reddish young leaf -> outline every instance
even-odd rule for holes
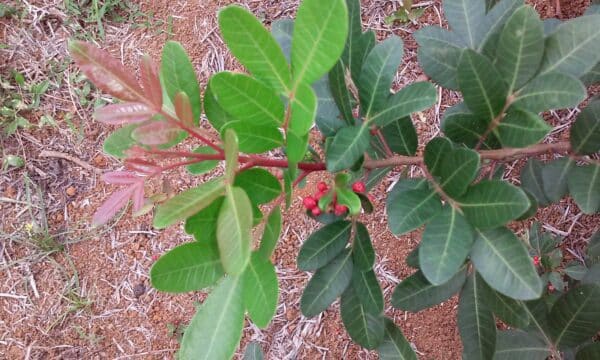
[[[99,226],[105,224],[109,220],[116,214],[125,206],[126,206],[129,200],[132,195],[135,188],[131,186],[124,189],[118,191],[112,194],[102,205],[96,212],[93,217],[92,222],[93,226]]]
[[[185,125],[192,126],[194,125],[194,118],[193,113],[189,99],[189,98],[184,92],[180,92],[175,95],[174,103],[175,111],[179,120],[183,122]]]
[[[141,82],[146,95],[150,99],[156,111],[162,108],[163,95],[160,81],[159,74],[158,66],[152,60],[148,55],[144,55],[141,60],[140,66],[141,72]]]
[[[125,160],[125,167],[133,171],[144,174],[150,174],[155,173],[160,170],[160,166],[153,162],[139,158],[129,158]]]
[[[140,211],[143,208],[144,204],[144,184],[143,182],[139,182],[132,186],[134,188],[133,193],[132,199],[133,203],[133,212],[136,213]]]
[[[98,109],[94,112],[94,116],[98,121],[112,125],[118,125],[143,122],[150,119],[156,112],[145,104],[128,102],[128,103],[113,104],[102,107]]]
[[[112,172],[109,172],[102,175],[102,180],[107,183],[112,184],[124,185],[125,184],[134,184],[143,181],[142,177],[137,176],[133,173],[128,171],[116,171]]]
[[[148,102],[145,98],[142,90],[132,73],[125,68],[120,62],[105,51],[98,48],[91,44],[80,41],[71,41],[69,44],[69,52],[82,71],[95,86],[115,97],[125,101],[142,102]]]
[[[179,128],[164,121],[155,121],[148,124],[143,125],[135,129],[132,133],[132,137],[138,142],[144,145],[153,146],[165,144],[171,142],[178,136]]]

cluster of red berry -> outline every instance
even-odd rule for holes
[[[313,216],[317,216],[321,215],[323,211],[332,212],[337,216],[341,216],[347,213],[348,207],[345,205],[337,203],[336,195],[333,193],[333,199],[326,209],[321,209],[319,206],[319,201],[321,198],[329,193],[330,189],[326,183],[321,181],[317,185],[317,192],[313,195],[306,196],[303,200],[303,204],[306,209],[311,212]],[[366,190],[365,182],[359,181],[352,184],[352,190],[357,193],[364,193]]]
[[[533,262],[535,266],[538,266],[540,264],[540,260],[539,255],[538,257],[537,255],[533,257]]]

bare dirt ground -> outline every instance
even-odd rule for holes
[[[99,182],[99,173],[120,167],[119,161],[102,155],[102,143],[111,129],[92,120],[93,107],[105,99],[91,88],[90,92],[65,54],[66,39],[79,36],[98,43],[134,69],[142,53],[148,53],[157,58],[166,39],[180,41],[191,56],[202,84],[216,71],[239,68],[220,39],[215,16],[218,9],[234,1],[147,0],[135,3],[137,10],[116,10],[127,19],[105,18],[100,34],[97,22],[87,20],[65,4],[88,6],[85,1],[35,0],[7,2],[18,9],[17,15],[0,18],[0,57],[0,74],[5,82],[13,69],[23,74],[27,84],[49,79],[51,85],[37,108],[22,113],[32,126],[7,137],[3,132],[0,139],[3,156],[18,155],[26,161],[23,168],[7,168],[0,175],[0,358],[11,359],[154,359],[173,358],[178,345],[178,336],[204,295],[200,293],[169,295],[156,292],[149,284],[148,271],[159,254],[189,239],[178,225],[161,232],[152,228],[150,215],[132,219],[126,215],[108,227],[90,230],[89,219],[101,202],[114,189]],[[268,359],[374,359],[377,355],[353,345],[341,324],[337,303],[318,318],[306,319],[299,312],[299,298],[309,275],[296,269],[295,260],[301,242],[318,225],[303,215],[299,199],[312,191],[320,175],[312,174],[306,188],[295,193],[295,203],[285,215],[283,234],[274,257],[278,270],[282,297],[275,319],[265,331],[248,324],[239,354],[249,340],[260,341]],[[459,359],[462,349],[456,325],[456,297],[432,309],[415,314],[392,309],[388,303],[396,283],[414,272],[403,263],[406,256],[418,243],[419,231],[399,238],[388,232],[384,211],[385,193],[400,174],[396,170],[373,193],[377,212],[364,218],[374,239],[377,255],[377,274],[386,295],[386,314],[394,318],[422,359]],[[384,19],[398,7],[398,1],[362,0],[364,24],[377,30],[380,39],[395,33],[405,40],[405,65],[399,69],[396,86],[413,81],[423,73],[416,63],[416,45],[411,33],[428,24],[444,24],[440,1],[420,1],[429,5],[417,23],[387,25]],[[566,237],[565,248],[576,253],[599,224],[599,218],[582,215],[568,198],[541,212],[537,216],[547,229]],[[294,16],[297,0],[247,0],[241,1],[267,24],[278,18]],[[415,120],[421,140],[425,141],[439,133],[440,113],[457,100],[453,93],[442,92],[438,105]],[[562,1],[561,19],[581,15],[590,0]],[[544,18],[556,16],[555,1],[530,1]],[[565,111],[546,115],[556,125],[570,123],[578,111]],[[186,187],[197,181],[174,174],[168,183],[171,188]],[[520,163],[510,164],[507,176],[514,178]],[[54,124],[43,124],[43,115],[53,116]],[[513,224],[521,233],[530,222]],[[557,138],[566,134],[559,131],[550,135]],[[166,185],[155,184],[154,191]]]

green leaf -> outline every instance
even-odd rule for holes
[[[489,296],[483,284],[483,280],[478,276],[475,271],[468,278],[460,294],[458,309],[458,326],[463,346],[463,359],[492,359],[495,351],[496,333],[496,326],[492,311],[488,306],[489,300]]]
[[[351,215],[356,215],[360,213],[362,206],[360,197],[354,192],[348,188],[336,188],[337,200],[339,204],[347,206]]]
[[[564,268],[564,273],[571,278],[575,280],[582,280],[585,275],[587,271],[587,269],[584,265],[576,264],[578,263],[573,263]]]
[[[325,2],[318,0],[305,0],[299,6],[294,27],[291,56],[293,78],[296,85],[303,83],[310,84],[316,81],[333,67],[344,50],[345,42],[348,32],[348,11],[344,0],[333,0]]]
[[[351,95],[345,80],[345,68],[341,58],[329,73],[329,81],[331,93],[338,108],[341,112],[345,121],[350,125],[354,125],[354,120],[351,103],[352,99]]]
[[[256,125],[241,121],[233,121],[225,124],[222,130],[233,129],[238,136],[239,140],[239,151],[246,153],[262,153],[274,149],[283,145],[283,137],[280,130],[276,127],[271,125]]]
[[[589,72],[585,74],[581,77],[580,78],[583,83],[588,86],[598,84],[600,81],[600,62],[594,66]],[[600,9],[600,5],[598,8]]]
[[[469,185],[476,176],[480,166],[480,156],[476,151],[463,148],[458,148],[450,151],[444,154],[440,154],[442,161],[441,166],[438,173],[440,185],[449,197],[458,197],[465,193]]]
[[[224,196],[220,196],[209,205],[195,214],[187,218],[185,224],[185,229],[186,233],[193,235],[196,240],[200,243],[210,243],[217,244],[216,236],[218,215],[224,200]]]
[[[228,274],[237,275],[242,273],[246,267],[250,258],[251,233],[252,223],[252,205],[247,195],[243,189],[236,187],[228,187],[226,196],[219,213],[217,228],[217,237],[222,263],[224,268]]]
[[[193,164],[185,166],[189,172],[194,175],[199,175],[210,171],[215,168],[218,164],[218,160],[203,160],[203,161]],[[200,154],[217,154],[217,152],[212,148],[208,146],[200,146],[193,150],[193,153]]]
[[[244,307],[242,294],[241,277],[226,276],[214,289],[195,314],[184,333],[179,352],[179,358],[184,359],[207,360],[220,359],[228,359],[232,358],[241,338],[244,320]]]
[[[375,273],[373,270],[363,272],[358,269],[354,268],[352,283],[352,287],[361,304],[366,311],[375,315],[382,314],[384,310],[384,301],[383,294]]]
[[[242,295],[244,300],[244,304],[250,317],[256,326],[265,329],[275,314],[278,301],[278,282],[275,268],[268,258],[264,258],[261,254],[255,252],[251,256],[250,260],[243,275],[243,288]]]
[[[303,292],[300,303],[301,311],[304,316],[311,318],[326,310],[332,302],[346,290],[352,279],[353,267],[350,250],[344,250],[338,256],[325,266],[317,270],[313,277],[311,278]]]
[[[284,105],[276,92],[261,82],[247,75],[238,73],[226,72],[221,72],[212,76],[209,83],[212,94],[224,110],[238,120],[253,125],[279,126],[283,123],[284,117]]]
[[[479,273],[492,288],[514,299],[525,300],[537,299],[542,293],[543,285],[523,243],[516,236],[513,232],[506,228],[501,227],[479,233],[471,251],[471,259]]]
[[[273,37],[255,16],[241,7],[233,5],[220,10],[218,18],[220,30],[224,40],[232,53],[256,78],[264,82],[280,93],[288,90],[291,82],[291,76],[287,61],[281,49]]]
[[[342,116],[333,96],[330,89],[329,76],[325,76],[313,85],[313,89],[317,97],[317,105],[316,124],[321,132],[326,136],[333,136],[342,127],[346,126],[346,122],[342,120]]]
[[[551,353],[547,344],[536,336],[530,333],[518,330],[509,330],[505,331],[500,331],[497,333],[496,348],[496,352],[494,355],[494,360],[544,360],[551,355]]]
[[[510,147],[514,148],[525,147],[536,144],[542,140],[553,128],[545,122],[543,118],[533,113],[517,109],[510,109],[496,129],[498,137],[504,147]]]
[[[244,355],[243,360],[264,360],[264,355],[259,343],[257,342],[252,342],[247,345]]]
[[[525,189],[522,189],[525,194],[527,195],[530,205],[528,209],[520,216],[515,220],[524,220],[528,219],[532,217],[536,214],[539,207],[536,198]]]
[[[585,274],[583,278],[581,279],[581,283],[584,284],[588,285],[593,284],[600,285],[600,264],[596,263],[594,263],[588,270]]]
[[[447,153],[451,152],[453,148],[453,144],[446,138],[440,137],[436,137],[429,141],[426,145],[424,155],[424,161],[430,173],[435,176],[439,176],[443,164],[442,160]]]
[[[369,312],[361,302],[359,298],[356,294],[352,286],[348,286],[342,295],[340,309],[342,321],[346,329],[353,341],[368,349],[374,349],[383,341],[384,333],[384,317],[379,313],[375,313]]]
[[[577,351],[576,358],[576,360],[594,360],[600,358],[600,343],[596,342],[585,346],[581,348]]]
[[[575,347],[596,334],[600,329],[600,295],[600,285],[584,285],[575,288],[560,297],[556,302],[552,308],[549,317],[550,330],[554,341],[560,348]]]
[[[390,88],[399,65],[402,59],[403,51],[403,42],[398,36],[391,36],[374,47],[364,61],[362,69],[357,86],[358,86],[361,110],[367,121],[380,110],[384,109],[390,94]]]
[[[458,65],[464,46],[464,44],[457,34],[441,28],[437,26],[426,26],[415,32],[414,36],[418,44],[418,62],[429,77],[438,84],[446,88],[454,90],[458,89],[457,71]]]
[[[357,221],[352,246],[354,266],[361,271],[368,271],[373,267],[375,259],[375,254],[369,234],[368,230],[364,224]]]
[[[181,220],[188,218],[211,204],[213,201],[224,193],[224,185],[222,179],[218,178],[204,183],[197,187],[183,191],[157,207],[156,213],[154,219],[154,227],[158,229],[165,228]]]
[[[465,44],[474,50],[482,39],[483,33],[479,29],[485,18],[485,5],[483,1],[477,0],[445,0],[443,4],[444,13],[452,30],[461,37]]]
[[[174,248],[159,258],[159,259],[152,267],[150,273],[151,282],[153,287],[160,291],[175,293],[194,291],[210,286],[217,282],[224,274],[220,261],[219,254],[214,244],[203,244],[195,242],[180,245]]]
[[[458,79],[459,87],[463,95],[464,101],[468,107],[475,115],[479,116],[487,122],[491,122],[503,109],[507,95],[507,89],[502,76],[491,62],[484,56],[468,49],[463,52],[458,68]]]
[[[600,61],[600,30],[597,25],[600,21],[600,14],[596,14],[575,18],[561,24],[556,29],[546,40],[546,48],[541,70],[542,74],[548,73],[552,71],[556,71],[569,74],[575,77],[579,77],[587,72]]]
[[[271,32],[276,41],[279,45],[288,63],[290,62],[294,22],[292,19],[279,19],[272,22]]]
[[[373,31],[362,33],[362,25],[360,1],[358,0],[346,0],[349,17],[349,30],[344,51],[340,59],[346,67],[350,70],[351,76],[354,82],[357,83],[361,72],[363,61],[375,44],[375,37]]]
[[[125,151],[136,145],[136,141],[132,138],[132,133],[140,124],[132,124],[130,125],[124,126],[114,131],[108,136],[104,142],[103,147],[103,151],[109,155],[114,156],[118,158],[126,158]]]
[[[600,165],[596,164],[585,165],[587,166],[575,167],[573,168],[568,179],[568,187],[571,195],[581,210],[586,214],[592,215],[600,210]]]
[[[457,273],[464,263],[474,241],[474,232],[471,226],[457,210],[447,204],[438,215],[437,215],[426,225],[419,248],[419,259],[420,269],[431,284],[436,285],[441,285],[448,281],[453,275]]]
[[[441,209],[441,203],[439,197],[435,191],[429,190],[409,190],[397,193],[395,196],[388,196],[386,208],[387,208],[388,222],[390,229],[395,235],[400,235],[413,230],[422,225],[439,213]]]
[[[327,170],[331,172],[336,172],[350,168],[362,157],[369,146],[370,142],[370,136],[368,126],[353,126],[351,127],[345,127],[338,131],[333,140],[327,148],[327,157],[326,162]]]
[[[381,345],[377,349],[380,360],[418,360],[410,344],[398,328],[391,319],[385,318],[384,322],[385,326],[384,339]]]
[[[534,158],[530,158],[521,172],[520,179],[522,188],[532,194],[540,206],[547,206],[550,202],[545,193],[544,188],[542,172],[543,166],[542,162]]]
[[[194,68],[181,44],[174,41],[168,41],[163,48],[161,62],[160,74],[161,82],[171,102],[175,102],[175,96],[180,92],[184,92],[188,97],[193,113],[194,123],[198,124],[200,118],[202,106],[198,82]]]
[[[224,151],[226,163],[225,164],[225,171],[224,180],[229,184],[233,183],[235,176],[239,163],[239,145],[238,138],[234,129],[225,129],[222,137],[224,141]]]
[[[464,266],[461,271],[454,275],[449,281],[444,284],[437,286],[430,284],[420,271],[401,281],[399,285],[394,290],[391,302],[394,307],[406,311],[417,312],[438,304],[446,300],[459,291],[465,282],[467,272]]]
[[[543,24],[538,14],[532,7],[525,5],[516,10],[508,20],[505,25],[500,36],[496,57],[496,65],[499,71],[504,77],[508,85],[509,94],[514,89],[518,89],[536,74],[542,59],[544,52],[544,43]]]
[[[530,204],[526,194],[520,189],[506,182],[498,180],[484,180],[469,187],[466,194],[457,199],[466,218],[474,227],[481,229],[489,229],[504,225],[508,222],[519,217],[529,208]]]
[[[494,314],[507,324],[519,328],[525,328],[529,323],[529,317],[522,303],[506,296],[490,288],[489,289],[489,305]],[[490,285],[484,284],[486,286]]]
[[[471,112],[464,103],[460,103],[445,111],[443,119],[441,124],[441,128],[445,135],[454,142],[464,144],[469,148],[474,148],[478,145],[480,140],[486,132],[488,127],[487,123],[482,119]],[[499,143],[494,134],[490,133],[485,140],[481,143],[483,149],[494,149],[499,147]]]
[[[494,58],[503,28],[506,22],[515,11],[523,4],[523,0],[504,0],[498,1],[494,0],[495,4],[492,9],[488,11],[478,30],[484,33],[478,47],[478,51],[491,58]]]
[[[290,127],[296,134],[305,135],[308,133],[314,124],[317,110],[318,100],[314,91],[309,85],[301,84],[298,87],[295,95],[291,102],[291,109],[292,113],[291,118]]]
[[[281,232],[281,227],[282,223],[281,218],[281,211],[278,205],[273,209],[271,213],[267,219],[261,240],[260,247],[257,252],[266,259],[270,258],[275,248]]]
[[[549,201],[556,202],[566,194],[568,189],[568,185],[567,180],[570,175],[574,162],[569,158],[561,158],[545,164],[542,170],[543,183],[544,187],[544,191]]]
[[[229,114],[221,107],[212,91],[209,83],[206,87],[204,95],[204,110],[207,118],[212,126],[219,132],[223,129],[224,125],[232,121],[237,120],[230,114]]]
[[[600,100],[595,100],[590,103],[578,116],[570,131],[570,141],[573,152],[577,154],[586,155],[596,153],[600,151]]]
[[[350,239],[351,231],[351,222],[347,221],[338,221],[324,226],[310,235],[308,239],[304,242],[299,252],[297,259],[297,264],[299,269],[305,271],[318,269],[329,263],[333,259],[344,249]]]
[[[569,75],[560,73],[553,72],[537,76],[521,89],[517,93],[511,108],[517,107],[534,113],[538,113],[543,111],[573,107],[577,106],[586,96],[586,90],[581,81]]]
[[[243,188],[246,192],[250,200],[253,204],[266,204],[273,200],[278,196],[279,196],[282,190],[278,179],[267,170],[260,168],[251,168],[236,175],[234,185]]]
[[[375,113],[367,120],[380,126],[384,126],[392,124],[402,118],[407,117],[412,113],[424,110],[434,105],[437,99],[437,92],[433,84],[426,82],[417,82],[405,87],[395,94],[390,96],[384,104],[382,108]]]
[[[403,117],[383,127],[381,131],[388,145],[393,152],[403,155],[411,156],[415,154],[418,146],[418,139],[416,131],[412,121],[410,117]]]
[[[297,134],[294,130],[288,128],[287,135],[286,154],[290,163],[297,163],[301,161],[306,155],[308,147],[309,138],[309,134],[301,135]]]

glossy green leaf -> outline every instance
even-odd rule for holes
[[[318,0],[305,0],[299,5],[294,27],[291,56],[293,79],[296,85],[300,83],[312,84],[332,68],[342,53],[344,48],[348,32],[348,11],[344,0],[333,0],[325,2]]]
[[[154,219],[154,227],[158,229],[165,228],[179,221],[187,218],[195,214],[211,204],[217,198],[223,195],[225,188],[221,177],[204,183],[197,187],[183,191],[157,207],[156,213]]]
[[[487,12],[484,21],[481,22],[478,30],[484,34],[480,42],[477,50],[490,58],[495,58],[495,52],[496,52],[502,31],[507,21],[519,7],[523,5],[524,1],[522,0],[494,0],[495,5]],[[490,3],[490,1],[485,2]]]
[[[585,275],[587,271],[587,268],[583,265],[578,264],[576,263],[572,263],[564,268],[564,273],[571,278],[575,280],[582,280],[582,279]]]
[[[542,64],[542,73],[548,73],[552,71],[556,71],[578,77],[586,73],[595,65],[600,61],[600,30],[597,25],[600,21],[600,14],[577,17],[565,22],[558,26],[554,32],[546,39],[546,48],[544,58]]]
[[[568,187],[571,195],[581,210],[586,214],[592,215],[600,210],[600,165],[596,164],[589,164],[589,165],[573,168],[568,179]]]
[[[267,259],[271,257],[275,249],[276,245],[281,233],[281,227],[282,223],[281,212],[279,205],[273,209],[266,222],[258,251],[258,253],[262,256]]]
[[[384,300],[381,288],[374,271],[370,270],[365,272],[361,271],[355,267],[352,280],[352,287],[362,306],[367,312],[378,315],[384,312]]]
[[[549,320],[550,330],[554,341],[560,348],[571,347],[575,347],[596,334],[600,329],[600,295],[600,285],[584,285],[575,288],[560,297],[551,309]]]
[[[195,214],[187,218],[185,224],[185,231],[189,234],[193,235],[196,240],[200,243],[210,243],[217,244],[216,235],[218,215],[224,200],[224,196],[220,196],[209,205]]]
[[[344,249],[350,239],[352,222],[346,221],[337,221],[324,226],[320,229],[311,234],[303,244],[299,252],[297,259],[298,268],[305,271],[318,269],[329,263],[333,259]]]
[[[436,285],[441,285],[448,281],[453,275],[457,273],[462,266],[469,252],[474,241],[474,232],[471,226],[457,210],[447,204],[438,215],[437,215],[426,225],[419,248],[419,259],[420,269],[431,284]]]
[[[385,318],[384,323],[385,324],[384,339],[381,345],[377,349],[380,360],[417,360],[416,355],[411,346],[402,333],[390,318]]]
[[[291,117],[290,128],[293,129],[296,134],[302,135],[306,135],[310,130],[314,124],[316,114],[317,110],[318,100],[312,88],[308,85],[304,84],[300,84],[298,87],[294,97],[291,102],[291,109],[292,113]]]
[[[458,89],[457,69],[462,52],[465,45],[457,34],[436,26],[426,26],[415,32],[414,36],[418,44],[418,61],[428,76],[439,85],[454,90]]]
[[[498,180],[484,180],[469,187],[466,194],[457,199],[465,217],[475,227],[481,229],[489,229],[504,225],[508,222],[519,217],[529,208],[530,204],[526,194],[520,189],[506,182]]]
[[[286,154],[290,163],[297,163],[303,160],[307,154],[309,138],[309,134],[300,135],[291,129],[288,129],[287,133],[286,146]]]
[[[510,147],[514,148],[525,147],[536,144],[542,140],[553,128],[545,122],[543,118],[533,113],[517,109],[511,109],[500,123],[496,129],[498,138],[504,147]]]
[[[340,309],[342,321],[346,329],[353,341],[368,349],[374,349],[383,341],[384,333],[384,319],[381,313],[372,313],[363,305],[351,285],[342,293]]]
[[[488,126],[486,122],[479,117],[475,115],[468,109],[464,103],[459,103],[445,111],[441,125],[441,129],[448,138],[454,142],[464,144],[469,148],[474,148],[479,144],[480,140],[487,130]],[[499,143],[496,137],[493,133],[489,133],[485,140],[481,144],[482,149],[494,149],[499,147]]]
[[[600,343],[596,342],[585,346],[581,348],[577,351],[576,358],[576,360],[594,360],[600,358]]]
[[[243,275],[243,288],[242,295],[244,300],[244,304],[250,317],[256,326],[260,328],[265,328],[269,323],[275,314],[278,301],[278,283],[277,276],[274,265],[266,258],[255,252],[251,256],[250,260]]]
[[[264,360],[264,355],[261,347],[259,343],[257,342],[252,342],[247,345],[244,355],[243,360]]]
[[[390,149],[395,153],[402,155],[412,156],[416,153],[418,142],[418,138],[416,130],[410,117],[403,117],[385,126],[381,130],[381,132]]]
[[[152,267],[150,273],[150,277],[153,287],[160,291],[166,292],[177,293],[195,291],[212,285],[225,274],[221,265],[218,251],[214,244],[203,244],[195,242],[180,245],[174,248],[159,258],[159,259]]]
[[[349,18],[349,29],[348,36],[344,50],[340,60],[350,71],[352,79],[356,83],[358,82],[363,63],[365,58],[369,53],[375,44],[375,38],[373,30],[362,33],[362,27],[361,8],[359,0],[346,0]]]
[[[525,166],[521,171],[520,179],[522,188],[532,194],[540,206],[546,206],[551,203],[544,191],[543,175],[542,174],[543,164],[538,160],[534,158],[530,158],[527,162]]]
[[[483,1],[477,0],[445,0],[443,4],[444,13],[452,30],[462,38],[466,45],[473,49],[475,49],[480,42],[484,34],[478,30],[485,18],[485,6]]]
[[[438,173],[440,185],[448,196],[453,197],[458,197],[465,193],[469,185],[474,179],[479,171],[480,161],[480,156],[476,151],[463,148],[458,148],[450,151],[444,154],[440,154],[442,163]]]
[[[228,274],[237,275],[243,273],[250,258],[251,235],[252,221],[252,205],[247,195],[243,189],[236,187],[228,187],[226,196],[220,210],[217,225],[217,237],[221,259],[224,268]]]
[[[280,93],[285,91],[290,87],[291,77],[287,61],[281,49],[273,37],[255,16],[243,8],[234,5],[226,7],[219,12],[218,20],[221,33],[225,42],[232,53],[256,78],[264,82]]]
[[[537,76],[521,89],[517,93],[511,107],[526,110],[535,113],[549,110],[574,107],[586,98],[586,91],[584,86],[581,81],[569,75],[560,73],[553,72]]]
[[[352,104],[352,98],[345,80],[346,70],[341,59],[340,59],[329,73],[329,81],[331,93],[339,110],[343,116],[344,120],[350,125],[354,124],[353,112],[351,102]]]
[[[391,36],[374,47],[364,61],[362,69],[357,86],[358,86],[361,110],[365,118],[369,119],[380,110],[386,108],[387,99],[390,94],[390,88],[398,67],[402,59],[403,51],[403,42],[398,36]]]
[[[528,254],[525,246],[512,231],[502,226],[485,232],[478,232],[476,241],[471,251],[471,260],[479,273],[491,287],[501,293],[514,299],[527,300],[537,299],[541,295],[543,288],[542,282]]]
[[[357,221],[352,246],[354,266],[361,271],[368,271],[373,267],[375,259],[375,254],[368,230],[364,224]]]
[[[496,57],[496,65],[499,71],[504,77],[508,85],[509,93],[514,89],[518,89],[536,74],[542,59],[544,52],[544,43],[543,24],[539,17],[538,13],[531,7],[526,5],[521,7],[515,11],[506,23],[500,37]]]
[[[486,57],[468,49],[463,52],[458,68],[458,77],[459,87],[463,95],[464,101],[470,110],[476,115],[480,117],[489,123],[502,111],[505,104],[507,93],[507,89],[502,76],[491,62]]]
[[[255,125],[240,121],[233,121],[225,124],[222,130],[233,129],[238,136],[239,140],[239,151],[246,153],[262,153],[276,148],[282,146],[283,142],[283,137],[280,130],[274,126]]]
[[[255,125],[264,125],[277,126],[283,123],[284,117],[284,105],[276,92],[261,82],[247,75],[238,73],[226,72],[221,72],[212,76],[209,83],[212,94],[224,110],[238,120]]]
[[[336,190],[337,200],[339,204],[347,206],[351,215],[356,215],[360,213],[362,206],[360,197],[354,192],[348,188],[337,188]]]
[[[184,333],[179,352],[179,356],[183,359],[208,360],[232,358],[241,338],[244,320],[244,307],[242,294],[241,277],[227,276],[214,289],[197,311]]]
[[[194,68],[181,44],[174,41],[168,41],[163,48],[161,61],[160,76],[163,87],[171,101],[173,103],[178,92],[183,92],[188,96],[192,111],[195,124],[198,124],[200,118],[202,106],[198,82]]]
[[[545,164],[542,170],[543,183],[544,187],[544,191],[549,201],[556,202],[566,194],[568,189],[568,184],[567,180],[571,173],[572,167],[574,166],[574,162],[568,158],[561,158]]]
[[[218,160],[204,160],[198,163],[185,166],[191,174],[196,175],[202,174],[212,170],[218,165]],[[216,154],[217,152],[212,148],[208,146],[200,146],[193,150],[193,153],[202,154]]]
[[[246,192],[250,200],[253,204],[267,204],[281,194],[282,189],[278,179],[267,170],[260,168],[252,168],[236,174],[234,185],[243,188]]]
[[[125,151],[136,145],[136,141],[132,138],[132,133],[140,124],[130,124],[122,127],[112,132],[105,140],[103,144],[103,151],[109,155],[114,156],[118,158],[122,158],[126,157]]]
[[[282,19],[278,19],[274,21],[271,26],[271,32],[274,38],[279,45],[288,63],[291,61],[291,52],[292,42],[294,23],[293,19],[284,18]]]
[[[350,250],[344,250],[326,266],[319,268],[310,280],[305,288],[301,298],[300,305],[301,311],[304,316],[311,318],[326,310],[333,301],[344,292],[352,280],[353,266],[351,254]]]
[[[508,325],[519,328],[525,328],[529,323],[529,317],[522,303],[506,296],[490,288],[489,289],[489,306],[496,316]],[[490,287],[486,283],[485,286]]]
[[[396,235],[400,235],[413,230],[422,225],[439,213],[441,209],[441,203],[439,197],[435,191],[429,190],[410,190],[397,193],[395,196],[388,196],[387,205],[388,223],[391,231]]]
[[[209,83],[206,87],[204,95],[204,111],[206,116],[210,123],[216,130],[220,132],[225,124],[237,120],[233,116],[225,111],[219,103],[212,91]]]
[[[588,86],[598,84],[600,81],[600,62],[594,66],[590,71],[585,74],[580,78],[583,83]]]
[[[452,151],[454,145],[446,138],[440,137],[436,137],[429,141],[426,145],[424,155],[424,162],[428,169],[429,173],[435,176],[439,176],[443,163],[443,159],[446,154]]]
[[[492,359],[495,351],[496,333],[496,326],[492,312],[488,305],[489,301],[489,295],[482,279],[474,272],[467,280],[460,294],[458,309],[458,326],[463,346],[463,359]]]
[[[593,265],[588,269],[581,281],[582,284],[591,285],[593,284],[600,285],[600,264],[596,262],[599,260],[596,257],[595,261],[595,264],[592,260]]]
[[[384,126],[392,124],[402,118],[407,117],[412,113],[424,110],[434,105],[437,99],[437,92],[433,84],[426,82],[417,82],[403,88],[395,94],[390,96],[380,109],[367,120],[380,126]]]
[[[327,170],[331,172],[336,172],[350,168],[362,157],[369,146],[370,142],[370,136],[368,127],[364,126],[353,126],[351,127],[345,127],[338,131],[330,145],[327,148],[327,157],[326,162]]]
[[[572,149],[576,154],[592,154],[600,151],[600,100],[596,100],[590,102],[586,108],[579,114],[575,122],[572,126],[570,132],[570,141]]]
[[[331,92],[329,78],[328,76],[325,76],[313,85],[313,89],[317,98],[317,105],[316,124],[321,132],[326,136],[333,136],[341,128],[348,124],[343,120],[339,109]]]
[[[463,285],[466,279],[466,266],[463,269],[453,276],[449,281],[444,284],[437,286],[430,284],[420,271],[401,281],[399,285],[394,290],[391,302],[394,307],[400,309],[407,311],[416,312],[438,304],[446,300],[459,291]]]
[[[549,347],[544,341],[531,333],[518,330],[507,330],[497,332],[496,351],[494,355],[494,360],[544,360],[551,355]]]

